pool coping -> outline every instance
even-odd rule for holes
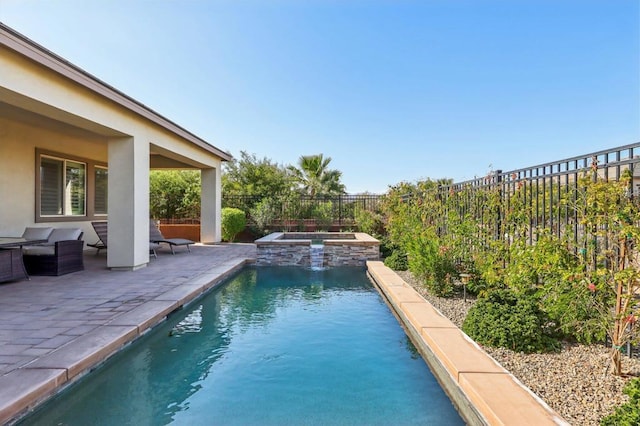
[[[471,425],[570,425],[558,413],[553,410],[540,398],[490,356],[476,343],[451,322],[392,270],[379,261],[367,261],[368,273],[422,355],[436,377],[451,399],[466,422]]]
[[[221,284],[229,277],[249,264],[255,264],[254,258],[240,258],[224,262],[202,273],[128,312],[76,339],[54,351],[0,377],[0,424],[14,424],[40,404],[70,386],[127,346],[150,331],[153,327],[164,321],[169,314],[182,308]]]

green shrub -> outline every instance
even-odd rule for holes
[[[357,225],[360,232],[366,233],[373,236],[378,236],[384,234],[384,220],[383,216],[379,213],[367,210],[361,209],[356,211],[355,216],[355,221]]]
[[[317,229],[319,231],[329,231],[331,226],[333,223],[333,206],[332,202],[328,201],[328,202],[319,203],[315,208],[313,212],[313,216],[316,221]]]
[[[406,271],[408,268],[408,264],[407,255],[399,250],[394,250],[389,257],[384,258],[384,264],[390,268],[397,271]]]
[[[523,296],[519,298],[511,290],[497,290],[492,292],[485,298],[480,298],[470,310],[463,324],[463,331],[479,343],[494,347],[501,347],[521,352],[529,353],[546,351],[557,348],[558,343],[546,329],[547,321],[544,314],[539,308],[536,299]]]
[[[453,280],[457,275],[457,271],[455,265],[454,260],[448,247],[440,245],[440,241],[433,228],[426,228],[412,238],[407,244],[408,268],[416,277],[424,282],[424,284],[434,295],[444,297],[450,296],[454,290]]]
[[[614,413],[603,418],[600,423],[603,426],[634,426],[640,424],[640,378],[633,378],[625,386],[623,390],[624,393],[629,396],[629,401],[617,408]]]
[[[477,296],[484,297],[492,291],[499,289],[500,288],[490,288],[487,284],[484,278],[479,274],[472,274],[472,275],[466,287],[467,294],[472,294]]]
[[[280,204],[272,198],[267,197],[263,199],[250,210],[250,215],[252,219],[253,225],[258,234],[265,235],[276,219],[278,219],[278,215]]]
[[[606,330],[599,318],[600,314],[597,304],[611,305],[615,300],[606,301],[607,292],[590,292],[584,280],[583,269],[568,243],[546,230],[538,232],[536,244],[529,245],[522,239],[514,241],[508,249],[509,262],[502,271],[505,286],[518,294],[529,294],[534,296],[540,301],[540,307],[548,316],[558,331],[562,332],[565,336],[587,344],[604,341]]]
[[[221,212],[221,218],[222,238],[227,241],[234,241],[237,234],[244,230],[246,223],[246,217],[244,211],[234,208],[223,208]]]
[[[379,250],[380,248],[380,255],[384,258],[390,257],[392,253],[397,250],[401,250],[400,247],[392,242],[391,241],[388,236],[381,236],[377,237],[380,243]]]

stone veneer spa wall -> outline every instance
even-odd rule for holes
[[[297,232],[281,232],[270,234],[255,241],[257,248],[257,265],[300,266],[308,267],[312,266],[311,253],[311,245],[323,245],[323,259],[322,266],[326,267],[343,266],[364,266],[368,260],[376,260],[380,259],[379,248],[380,242],[366,233],[350,232],[315,232],[311,233]]]

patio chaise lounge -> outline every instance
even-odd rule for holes
[[[175,254],[174,250],[174,246],[186,246],[190,253],[190,245],[196,243],[193,241],[188,239],[178,238],[165,238],[162,234],[157,225],[155,220],[151,219],[150,222],[149,238],[152,243],[164,243],[168,244],[171,250],[172,254]]]
[[[108,222],[104,221],[92,221],[91,223],[98,237],[98,241],[92,244],[87,244],[87,246],[92,247],[97,249],[96,254],[97,256],[101,250],[106,250],[108,246],[108,234],[107,230],[108,226]],[[149,242],[149,253],[157,259],[156,249],[160,247],[159,243]]]

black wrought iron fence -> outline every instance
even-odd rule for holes
[[[504,172],[500,170],[490,173],[486,176],[439,187],[438,196],[445,210],[433,219],[439,224],[438,229],[443,233],[447,231],[449,213],[453,210],[461,217],[470,217],[480,223],[482,228],[491,230],[494,238],[508,238],[512,232],[527,232],[530,243],[534,241],[537,233],[542,229],[546,229],[558,236],[571,233],[576,242],[584,232],[578,218],[578,213],[575,207],[580,193],[580,179],[590,170],[593,179],[619,181],[624,173],[631,177],[627,195],[637,201],[640,190],[640,142],[530,167]],[[521,214],[520,222],[512,217],[515,212]]]
[[[233,207],[244,211],[247,215],[249,222],[253,220],[252,216],[260,203],[269,203],[270,207],[276,212],[276,220],[280,222],[292,222],[308,220],[328,220],[334,225],[347,225],[354,224],[359,211],[378,211],[383,195],[370,194],[358,195],[322,196],[310,196],[293,194],[272,196],[232,195],[223,194],[222,207]]]

